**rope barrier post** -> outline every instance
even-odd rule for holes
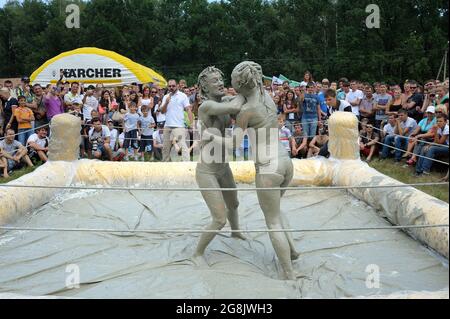
[[[332,158],[344,160],[356,160],[360,159],[360,155],[358,141],[358,119],[353,113],[347,112],[334,112],[328,120],[329,138],[328,146]]]
[[[81,138],[80,134],[81,130],[81,123],[79,118],[67,113],[64,113],[53,117],[51,123],[51,129],[52,135],[50,139],[48,156],[50,161],[66,161],[70,162],[78,159],[79,147]]]

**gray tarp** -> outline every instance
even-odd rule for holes
[[[9,231],[0,235],[0,293],[9,293],[31,295],[55,295],[69,297],[108,298],[326,298],[383,295],[406,290],[423,291],[448,290],[448,266],[445,261],[402,232],[395,230],[375,230],[373,231],[331,232],[294,234],[297,248],[301,253],[300,259],[294,263],[295,270],[307,276],[296,283],[279,280],[279,266],[267,234],[247,234],[248,241],[235,240],[226,235],[219,235],[208,248],[206,256],[209,266],[196,266],[189,260],[198,240],[198,234],[127,234]],[[39,227],[63,227],[133,229],[172,229],[177,228],[202,229],[210,220],[209,212],[200,194],[196,192],[66,192],[48,204],[15,222],[12,226]],[[288,192],[282,201],[282,210],[288,217],[293,228],[317,228],[385,226],[390,224],[378,216],[372,208],[343,191],[302,191]],[[255,192],[240,192],[239,197],[241,226],[245,229],[265,229],[264,218],[257,201]],[[79,289],[67,290],[65,286],[67,275],[65,267],[70,264],[77,264],[80,270],[81,285]],[[380,288],[367,288],[368,265],[377,265],[380,271]]]

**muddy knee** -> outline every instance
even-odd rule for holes
[[[215,227],[221,229],[225,226],[227,221],[225,217],[223,218],[213,218],[213,222],[212,222]]]
[[[239,201],[236,199],[234,200],[230,200],[226,202],[226,207],[227,205],[228,210],[233,210],[233,211],[238,209],[239,205]]]

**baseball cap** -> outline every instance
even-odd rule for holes
[[[428,106],[427,110],[426,108],[426,113],[432,113],[434,114],[436,110],[434,106]]]
[[[25,77],[27,76],[21,78],[22,83],[23,82],[30,82],[30,81],[29,77]]]

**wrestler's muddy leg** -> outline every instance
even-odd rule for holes
[[[295,243],[293,238],[292,233],[287,232],[285,233],[289,243],[291,254],[291,260],[296,260],[299,258],[300,254],[296,251],[295,247]],[[288,187],[293,177],[293,165],[291,161],[289,160],[290,163],[286,163],[287,172],[284,180],[280,187]],[[281,211],[281,222],[284,230],[285,229],[290,229],[290,226],[288,220],[285,215]],[[286,190],[282,190],[281,193],[281,198],[285,194]]]
[[[212,221],[210,225],[205,230],[221,230],[226,224],[227,217],[226,212],[227,211],[225,203],[222,192],[218,191],[202,191],[201,193],[210,211],[212,217]],[[202,174],[197,171],[196,177],[199,188],[221,188],[215,176],[211,174]],[[194,257],[199,256],[203,256],[206,248],[214,238],[218,234],[214,233],[203,233],[200,238]]]
[[[239,224],[238,209],[239,203],[237,193],[237,191],[223,191],[222,193],[227,209],[227,218],[230,224],[231,230],[239,230]],[[223,176],[219,179],[219,183],[221,188],[236,188],[236,186],[232,172],[229,167],[225,172]],[[238,238],[244,240],[247,238],[240,232],[233,232],[232,235],[233,238]]]
[[[280,203],[281,195],[280,191],[270,191],[258,190],[257,193],[259,202],[264,214],[267,226],[270,229],[282,229],[282,223],[280,213]],[[293,269],[289,242],[285,233],[279,232],[271,232],[269,235],[276,253],[283,269],[285,278],[291,280],[296,280],[296,275]],[[256,180],[256,184],[257,188],[272,187],[278,187],[283,181],[283,177],[278,174],[270,174],[258,175],[257,173]]]

